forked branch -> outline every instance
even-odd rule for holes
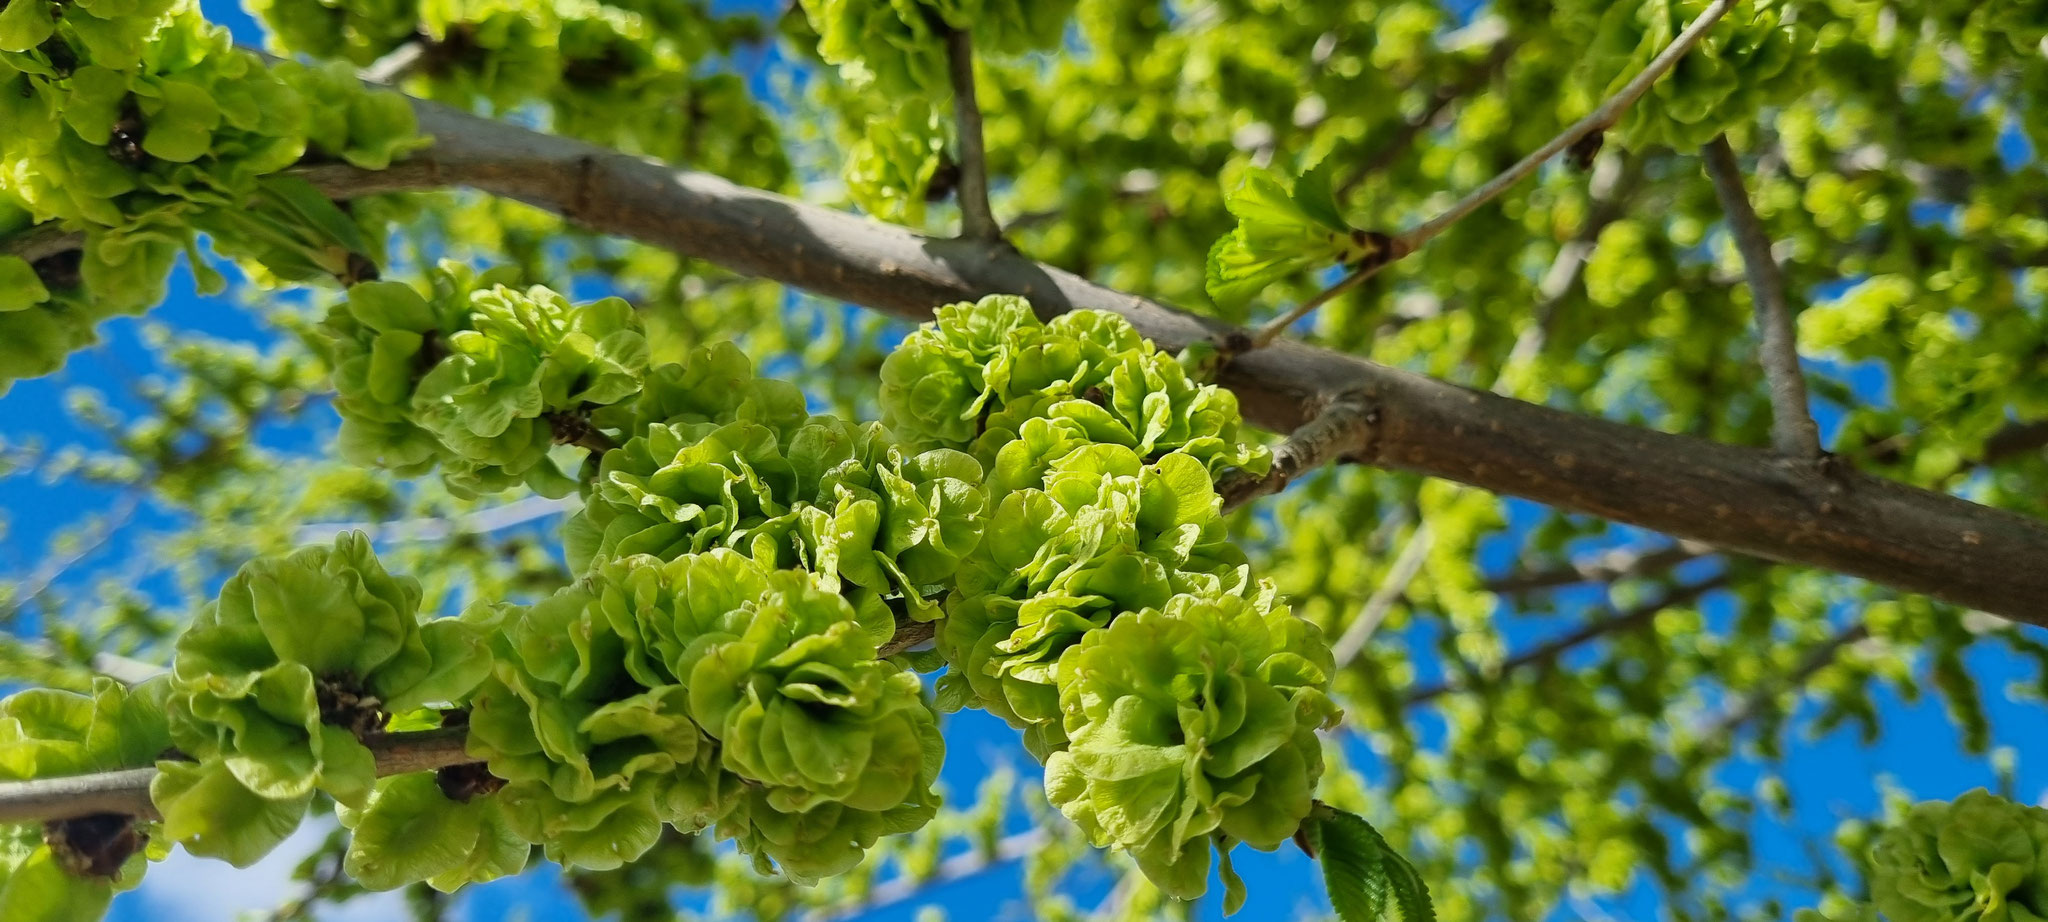
[[[1411,230],[1395,236],[1387,259],[1365,264],[1319,294],[1259,328],[1253,337],[1254,348],[1266,346],[1283,335],[1292,325],[1329,300],[1357,286],[1387,266],[1415,252],[1458,222],[1538,171],[1548,160],[1589,136],[1612,127],[1646,92],[1704,37],[1708,30],[1732,8],[1735,0],[1716,0],[1679,34],[1632,79],[1593,110],[1534,151],[1466,195],[1439,214]]]
[[[2048,523],[1850,470],[1840,473],[1844,488],[1826,515],[1787,484],[1784,462],[1777,454],[1598,419],[1476,391],[1327,350],[1285,341],[1240,355],[1219,370],[1217,382],[1236,393],[1248,421],[1272,431],[1290,432],[1316,417],[1331,392],[1361,395],[1375,416],[1366,463],[1458,482],[1773,560],[1833,570],[2033,624],[2048,624]],[[1248,335],[1238,329],[1095,283],[982,241],[937,239],[622,153],[421,102],[415,105],[432,146],[382,172],[326,164],[299,171],[318,188],[341,197],[465,186],[570,216],[591,230],[690,255],[742,275],[761,277],[915,321],[929,320],[934,306],[1001,293],[1028,297],[1044,317],[1084,308],[1117,313],[1165,351]],[[26,235],[44,249],[41,229],[0,240],[0,252],[16,252]],[[52,253],[79,246],[83,236],[69,235]]]
[[[1701,155],[1724,214],[1730,234],[1742,259],[1753,298],[1760,337],[1760,359],[1765,374],[1773,416],[1772,425],[1774,447],[1787,459],[1812,462],[1823,456],[1817,425],[1812,417],[1797,351],[1795,320],[1781,272],[1772,253],[1769,235],[1751,204],[1735,154],[1724,134],[1706,144]]]
[[[1263,475],[1247,474],[1241,471],[1221,479],[1217,485],[1226,513],[1256,498],[1279,492],[1296,478],[1327,463],[1343,459],[1362,457],[1370,448],[1376,413],[1355,395],[1345,395],[1329,402],[1309,421],[1297,429],[1274,451],[1271,469]]]

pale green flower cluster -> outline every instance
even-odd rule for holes
[[[115,314],[140,312],[161,301],[173,259],[182,250],[196,251],[195,232],[209,231],[221,252],[259,262],[281,278],[304,279],[317,272],[352,278],[365,270],[367,249],[350,219],[303,183],[273,176],[310,152],[376,170],[420,145],[413,110],[400,96],[366,90],[346,68],[268,67],[252,53],[235,48],[226,29],[205,22],[193,0],[19,0],[0,9],[0,168],[0,233],[34,222],[57,222],[87,232],[83,250],[32,265],[14,256],[0,257],[0,388],[11,381],[53,373],[71,351],[93,343],[98,322]],[[193,267],[208,288],[222,283],[197,257]]]

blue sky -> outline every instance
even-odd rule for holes
[[[1760,863],[1798,873],[1809,865],[1804,843],[1828,844],[1838,821],[1879,812],[1878,776],[1884,775],[1917,798],[1948,798],[1977,785],[1997,785],[1989,760],[1965,756],[1937,698],[1906,702],[1882,689],[1878,694],[1887,733],[1879,745],[1864,748],[1849,729],[1796,745],[1785,767],[1797,808],[1787,824],[1764,823],[1756,829]],[[135,405],[127,383],[154,370],[152,354],[143,344],[146,325],[160,324],[260,346],[274,335],[229,298],[200,297],[193,290],[189,273],[179,270],[169,301],[144,318],[120,318],[103,327],[104,345],[74,357],[62,374],[19,384],[0,403],[0,440],[100,446],[57,409],[74,386],[100,389],[116,407]],[[199,920],[231,918],[241,909],[266,909],[296,894],[289,870],[318,840],[322,830],[310,827],[264,864],[245,872],[180,855],[152,870],[141,891],[117,902],[115,920]],[[58,532],[119,504],[120,492],[68,480],[49,484],[31,476],[0,477],[0,573],[23,577],[33,570]],[[2034,667],[1987,645],[1969,659],[1987,694],[1996,743],[2013,748],[2018,797],[2037,801],[2048,786],[2048,754],[2037,703],[2008,700],[2005,684],[2036,679]],[[956,795],[971,796],[981,777],[1000,766],[1012,766],[1029,782],[1038,772],[1009,729],[986,715],[968,712],[948,719],[949,758],[943,782]],[[1242,919],[1283,919],[1318,910],[1325,905],[1310,862],[1291,849],[1270,856],[1241,850],[1239,868],[1249,882],[1254,901]],[[458,897],[455,919],[581,919],[550,868],[513,880],[470,889]],[[1014,865],[928,892],[955,919],[1028,919]],[[121,573],[139,546],[136,535],[177,529],[180,516],[144,502],[129,525],[64,575],[56,585],[77,590]],[[266,427],[260,438],[270,447],[305,453],[319,451],[334,430],[331,415],[316,407],[295,425]],[[1656,893],[1646,885],[1621,898],[1561,908],[1555,919],[1655,918]],[[1511,646],[1521,648],[1568,628],[1566,619],[1503,619]],[[339,907],[325,916],[334,919],[386,919],[402,914],[394,897],[369,897]],[[256,41],[255,25],[231,2],[204,0],[207,15],[231,26],[244,41]],[[1811,896],[1765,872],[1752,885],[1754,892],[1794,894],[1793,906],[1810,902]],[[1078,879],[1072,895],[1088,907],[1108,892],[1108,878]],[[1514,540],[1490,543],[1486,567],[1501,571],[1511,562]],[[1731,761],[1722,778],[1737,787],[1753,782],[1756,767]],[[1886,386],[1881,375],[1855,374],[1861,393],[1881,401]],[[913,902],[874,913],[873,920],[910,920],[920,904]],[[1543,514],[1536,506],[1510,503],[1518,531]],[[1709,616],[1724,622],[1732,616],[1726,599],[1708,603]],[[1581,591],[1566,598],[1589,607],[1600,604],[1598,593]],[[716,3],[723,8],[775,7],[767,0]],[[1822,406],[1824,428],[1839,422],[1839,410]],[[1370,754],[1354,744],[1354,761],[1370,767]],[[1214,900],[1204,904],[1205,918],[1222,918]]]

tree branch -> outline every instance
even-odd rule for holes
[[[415,541],[436,541],[460,534],[486,534],[559,514],[574,512],[578,502],[568,499],[552,499],[537,495],[531,495],[515,501],[458,515],[420,517],[391,521],[307,523],[294,531],[294,543],[303,544],[331,543],[336,535],[357,529],[366,533],[374,540],[386,538]]]
[[[927,888],[956,882],[1023,858],[1050,842],[1050,834],[1042,827],[1010,835],[997,842],[992,852],[977,850],[947,858],[928,876],[923,878],[901,877],[875,885],[859,903],[827,912],[815,910],[805,916],[805,920],[851,920],[875,911],[910,900]]]
[[[1772,253],[1769,235],[1751,204],[1736,157],[1724,134],[1706,144],[1701,155],[1725,216],[1730,234],[1743,260],[1756,311],[1760,337],[1760,360],[1766,376],[1773,417],[1773,443],[1783,457],[1799,461],[1816,461],[1823,456],[1817,426],[1812,417],[1798,355],[1794,315],[1787,296],[1783,277]]]
[[[1648,627],[1659,613],[1674,607],[1691,603],[1710,592],[1728,585],[1733,577],[1725,572],[1713,577],[1673,589],[1663,596],[1585,624],[1576,630],[1513,656],[1501,664],[1494,682],[1524,668],[1533,667],[1548,669],[1566,653],[1581,646],[1612,634],[1637,630]],[[1443,682],[1412,691],[1403,702],[1409,706],[1425,703],[1452,692],[1472,689]]]
[[[1356,286],[1390,264],[1408,256],[1481,207],[1535,173],[1547,161],[1588,136],[1607,130],[1659,79],[1702,39],[1708,30],[1733,7],[1735,0],[1716,0],[1638,73],[1612,96],[1536,150],[1469,193],[1441,213],[1409,231],[1395,236],[1384,258],[1363,265],[1331,287],[1261,327],[1253,337],[1254,348],[1263,348],[1278,339],[1297,321],[1331,299]]]
[[[1490,592],[1505,594],[1523,593],[1585,583],[1610,582],[1624,578],[1659,573],[1711,553],[1712,549],[1701,545],[1683,542],[1654,550],[1613,548],[1583,560],[1576,560],[1555,568],[1510,574],[1484,583],[1482,588]]]
[[[0,783],[0,824],[50,821],[104,813],[113,813],[152,818],[158,817],[148,789],[158,770],[149,767],[83,775]],[[464,749],[468,729],[457,727],[377,736],[365,741],[375,757],[379,777],[476,762]]]
[[[1402,597],[1426,560],[1434,539],[1427,520],[1418,525],[1372,595],[1368,599],[1357,617],[1350,623],[1331,649],[1336,666],[1340,670],[1354,658],[1383,622],[1395,603]]]
[[[1796,668],[1780,682],[1764,681],[1758,689],[1725,712],[1702,735],[1705,739],[1731,742],[1728,738],[1750,720],[1772,706],[1779,695],[1802,688],[1813,675],[1834,662],[1844,648],[1862,641],[1870,635],[1867,623],[1857,622],[1812,647]]]
[[[936,629],[936,621],[918,621],[898,616],[896,632],[891,640],[880,647],[877,654],[881,658],[887,658],[907,651],[934,638]]]
[[[1457,80],[1437,88],[1422,113],[1405,121],[1393,135],[1377,147],[1372,155],[1338,186],[1336,193],[1340,200],[1349,198],[1350,194],[1374,176],[1390,167],[1410,150],[1425,131],[1429,130],[1449,107],[1489,83],[1505,68],[1518,44],[1515,38],[1500,38],[1493,43],[1484,61]]]
[[[1001,238],[1001,228],[993,216],[990,202],[982,117],[977,100],[971,35],[968,30],[948,28],[946,34],[949,73],[954,90],[955,110],[960,147],[960,178],[957,195],[962,215],[962,237],[980,240],[995,240]]]
[[[1375,414],[1357,399],[1341,398],[1332,402],[1292,433],[1274,452],[1271,469],[1264,475],[1250,475],[1238,470],[1221,479],[1217,485],[1224,511],[1231,511],[1254,499],[1281,491],[1294,479],[1326,463],[1369,450]]]
[[[1455,481],[1768,559],[1833,570],[2037,625],[2048,620],[2048,523],[1856,472],[1843,472],[1843,493],[1816,504],[1774,453],[1657,432],[1487,394],[1304,344],[1284,342],[1237,357],[1218,374],[1254,425],[1287,433],[1313,418],[1334,394],[1352,395],[1375,419],[1370,443],[1354,460]],[[624,237],[914,321],[928,320],[935,306],[1000,293],[1027,296],[1044,317],[1083,308],[1118,313],[1166,351],[1246,335],[1237,328],[1102,286],[981,241],[935,239],[690,171],[418,102],[422,130],[438,139],[432,147],[383,172],[327,165],[299,171],[318,187],[342,195],[466,186],[559,213],[594,231]]]

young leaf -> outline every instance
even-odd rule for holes
[[[1427,887],[1413,867],[1387,844],[1381,835],[1361,817],[1319,803],[1316,812],[1304,826],[1308,849],[1320,859],[1333,908],[1341,922],[1377,922],[1388,917],[1406,922],[1434,922],[1435,916]]]
[[[1290,185],[1276,172],[1256,167],[1247,169],[1236,188],[1226,194],[1225,205],[1238,222],[1236,229],[1216,242],[1208,257],[1206,287],[1213,300],[1226,307],[1242,304],[1267,286],[1300,271],[1341,264],[1350,265],[1386,257],[1389,243],[1384,236],[1352,228],[1340,216],[1332,193],[1328,165],[1318,165]]]

